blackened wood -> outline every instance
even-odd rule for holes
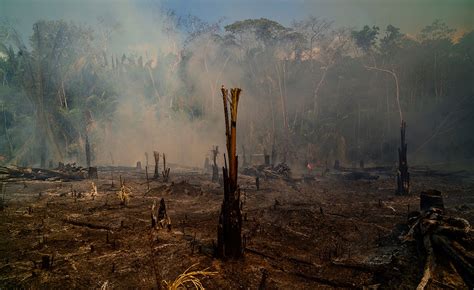
[[[91,158],[90,145],[88,137],[88,136],[86,133],[85,148],[86,160],[86,164],[87,168],[90,168],[91,166]]]
[[[238,156],[236,156],[236,132],[237,108],[240,92],[242,90],[235,88],[231,90],[231,99],[228,98],[228,90],[222,87],[222,93],[223,97],[226,132],[226,144],[228,161],[224,154],[223,181],[224,197],[219,217],[217,245],[216,250],[216,255],[222,258],[237,258],[241,257],[243,253],[241,232],[242,224],[242,220],[240,200],[240,190],[237,184],[238,160]],[[230,107],[230,121],[229,123],[228,104]]]
[[[159,152],[155,151],[153,151],[155,163],[154,176],[153,178],[156,179],[160,178],[159,177],[159,167],[158,169],[159,163]]]
[[[406,122],[402,120],[400,131],[401,143],[398,149],[399,161],[399,166],[397,174],[397,194],[401,195],[405,195],[409,193],[410,187],[410,176],[408,171],[407,156],[407,145],[405,140],[406,128]]]

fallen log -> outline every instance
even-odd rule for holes
[[[65,218],[67,219],[62,219],[63,222],[76,226],[86,227],[91,229],[108,230],[112,230],[111,226],[92,224],[94,223],[80,221],[76,220],[69,219]]]
[[[470,244],[468,248],[472,248],[472,235],[471,227],[468,221],[461,218],[453,217],[446,217],[444,214],[444,204],[441,192],[434,190],[431,190],[420,193],[420,208],[421,212],[410,217],[409,222],[411,225],[407,234],[402,238],[404,241],[413,240],[418,240],[419,244],[423,245],[426,254],[423,275],[417,289],[424,289],[432,279],[437,255],[441,258],[447,258],[455,267],[461,278],[470,289],[474,288],[474,268],[472,262],[472,255],[466,251],[461,244],[462,242]]]
[[[431,238],[434,245],[438,247],[445,255],[449,257],[461,277],[470,289],[474,289],[474,269],[473,265],[454,248],[449,240],[445,237],[441,235],[434,234]]]
[[[66,171],[54,170],[35,168],[26,168],[11,166],[6,167],[0,167],[0,180],[15,179],[22,178],[36,180],[40,180],[59,179],[64,181],[75,180],[81,180],[86,178],[87,174],[87,170],[83,168],[80,168],[76,171]]]

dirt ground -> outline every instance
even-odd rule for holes
[[[217,272],[214,276],[202,277],[201,281],[207,289],[258,289],[264,272],[267,277],[265,284],[266,289],[360,288],[367,287],[386,289],[415,289],[422,275],[424,263],[415,242],[401,243],[398,237],[405,231],[408,212],[419,208],[418,192],[432,188],[442,191],[448,214],[464,218],[474,224],[474,178],[464,176],[412,176],[412,196],[398,196],[394,194],[395,180],[389,175],[375,180],[345,180],[331,174],[311,180],[260,179],[261,188],[257,192],[254,177],[239,175],[239,181],[243,194],[243,232],[246,248],[244,258],[237,261],[221,261],[213,258],[213,244],[216,239],[218,215],[224,191],[218,184],[210,182],[211,176],[197,169],[179,168],[171,166],[170,182],[150,181],[148,190],[144,171],[117,169],[99,169],[98,196],[90,196],[91,180],[70,182],[26,181],[7,182],[6,187],[6,208],[0,212],[0,288],[115,288],[157,288],[157,282],[172,281],[193,264],[196,270],[208,269]],[[435,275],[429,285],[431,289],[447,287],[462,289],[466,287],[451,265],[440,256]],[[161,199],[165,199],[172,226],[172,230],[151,228],[151,205]],[[128,205],[121,205],[117,196],[119,175],[132,190]],[[52,263],[51,269],[42,269],[42,256],[51,256]],[[72,197],[72,191],[80,192],[83,197]],[[113,175],[115,187],[111,187]]]

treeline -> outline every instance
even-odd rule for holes
[[[337,159],[347,163],[362,160],[379,164],[389,164],[396,161],[400,120],[405,119],[408,125],[409,158],[417,163],[468,160],[474,157],[474,53],[474,31],[469,31],[455,39],[456,32],[438,19],[415,35],[408,35],[391,25],[384,28],[366,26],[359,30],[339,28],[327,20],[313,17],[294,22],[289,28],[269,19],[248,19],[224,26],[220,23],[208,23],[191,16],[183,18],[168,13],[166,25],[158,28],[167,34],[173,49],[154,58],[134,52],[112,53],[109,44],[111,38],[122,36],[114,32],[115,26],[100,25],[94,29],[63,21],[40,21],[35,24],[27,46],[11,26],[3,25],[0,32],[0,102],[2,107],[0,153],[3,163],[38,164],[45,166],[48,160],[82,160],[86,135],[97,145],[112,131],[119,130],[115,118],[117,108],[124,99],[140,95],[157,118],[186,118],[189,122],[207,120],[206,130],[223,131],[216,121],[222,116],[219,92],[220,85],[243,87],[239,132],[240,148],[246,148],[247,153],[273,152],[278,159],[301,164],[308,162],[331,163]]]

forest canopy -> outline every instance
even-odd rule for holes
[[[193,16],[179,17],[172,12],[167,12],[163,23],[152,29],[160,29],[167,37],[166,49],[158,49],[156,54],[131,50],[118,52],[111,49],[110,40],[121,37],[119,23],[100,22],[92,26],[59,20],[35,22],[30,36],[19,35],[13,24],[4,21],[0,28],[0,163],[45,167],[47,162],[84,162],[84,147],[86,138],[91,140],[94,162],[98,164],[118,163],[131,165],[147,151],[159,146],[169,152],[172,160],[191,165],[201,165],[205,155],[213,144],[221,144],[222,122],[221,101],[218,94],[221,84],[243,87],[242,109],[238,141],[252,153],[275,150],[279,159],[300,164],[307,162],[356,162],[363,160],[377,164],[392,164],[396,161],[401,117],[408,123],[407,137],[411,162],[420,164],[472,160],[474,154],[474,31],[468,31],[459,36],[441,20],[434,20],[415,35],[410,35],[391,25],[380,27],[367,25],[359,28],[342,28],[323,18],[311,17],[295,21],[289,27],[267,18],[241,20],[224,26],[222,21],[210,23]],[[192,144],[194,150],[189,151],[183,143]]]

